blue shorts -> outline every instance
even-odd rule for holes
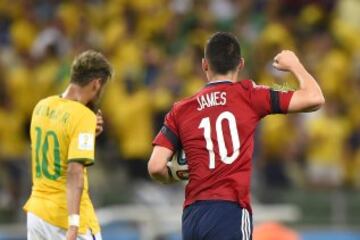
[[[208,200],[204,201],[197,201],[184,209],[182,220],[182,232],[183,240],[252,240],[252,217],[246,209],[242,208],[236,203],[228,201],[216,200]]]

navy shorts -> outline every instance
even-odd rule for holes
[[[242,208],[236,203],[228,201],[216,200],[208,200],[204,201],[198,201],[185,208],[182,217],[182,234],[183,240],[252,240],[252,217],[246,209]]]

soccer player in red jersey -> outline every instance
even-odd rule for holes
[[[219,32],[213,35],[208,41],[205,47],[205,55],[202,61],[202,68],[208,80],[206,86],[193,96],[185,99],[174,104],[170,112],[166,115],[163,127],[153,142],[154,148],[148,164],[149,173],[153,179],[163,183],[172,183],[172,178],[168,173],[167,162],[180,147],[184,150],[189,168],[189,182],[186,186],[182,228],[183,240],[224,240],[237,239],[245,240],[252,239],[252,211],[250,201],[250,183],[255,129],[260,120],[267,115],[314,111],[320,108],[325,102],[321,89],[315,80],[306,70],[293,52],[286,50],[278,54],[274,59],[273,67],[281,71],[289,71],[294,75],[299,83],[299,89],[295,91],[276,91],[266,86],[256,85],[252,80],[244,80],[238,81],[238,73],[244,66],[244,61],[241,55],[240,44],[236,37],[230,33]]]

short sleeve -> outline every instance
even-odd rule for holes
[[[270,87],[262,85],[256,85],[253,81],[248,81],[247,87],[249,92],[250,102],[255,112],[261,117],[271,114],[286,114],[288,111],[288,107],[292,96],[295,91],[280,91],[272,89]]]
[[[153,141],[153,145],[156,145],[165,147],[173,151],[175,151],[180,148],[180,140],[176,123],[175,118],[174,107],[165,117],[163,126]]]
[[[68,153],[68,162],[78,162],[83,164],[87,166],[94,164],[95,144],[96,119],[95,114],[90,112],[83,115],[77,123],[72,127],[70,135],[70,143]]]

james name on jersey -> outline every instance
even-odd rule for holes
[[[220,91],[214,91],[216,92],[212,92],[202,95],[198,96],[197,99],[199,106],[197,109],[198,111],[202,111],[204,109],[208,107],[218,106],[221,105],[225,105],[227,100],[226,97],[226,92]]]

